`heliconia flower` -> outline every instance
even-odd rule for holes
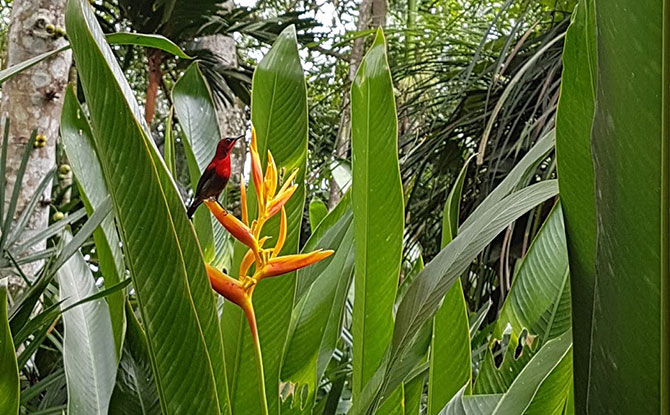
[[[254,309],[252,304],[251,295],[244,287],[243,283],[235,279],[230,277],[217,269],[206,264],[207,273],[211,285],[214,290],[228,300],[237,305],[243,310],[247,318],[250,329],[255,341],[257,341],[257,335],[258,335]]]
[[[252,250],[250,248],[245,254],[243,258],[240,263],[240,272],[239,270],[240,277],[244,277],[247,276],[248,271],[251,266],[255,260],[255,257]]]
[[[280,253],[286,238],[287,230],[287,221],[286,212],[284,207],[282,207],[281,212],[280,227],[277,242],[274,247],[272,251],[271,258],[276,257]]]
[[[292,185],[282,192],[279,193],[278,196],[271,200],[267,208],[267,216],[268,218],[272,217],[282,209],[283,207],[293,194],[297,188],[297,185]]]
[[[256,260],[257,258],[254,252],[250,248],[245,254],[245,255],[240,263],[240,270],[239,274],[241,279],[247,276],[248,271],[251,266]],[[262,248],[265,242],[270,238],[266,236],[261,239],[258,243],[259,247]]]
[[[241,282],[227,275],[215,268],[209,265],[206,265],[207,272],[212,288],[218,293],[228,300],[240,306],[245,305],[249,300],[248,295]]]
[[[305,254],[286,255],[269,259],[269,261],[253,276],[259,281],[264,278],[276,276],[294,271],[305,267],[322,260],[332,255],[334,251],[330,250],[319,250]]]
[[[268,149],[268,162],[266,170],[265,178],[264,183],[264,194],[268,196],[265,197],[273,197],[275,193],[277,184],[277,168],[274,160],[270,151]]]
[[[243,177],[241,175],[240,180],[240,197],[241,211],[242,221],[245,225],[249,226],[248,215],[247,200],[246,193],[246,189]]]
[[[259,210],[262,210],[264,200],[263,187],[263,177],[261,164],[260,159],[257,148],[257,144],[256,133],[255,128],[252,128],[252,135],[250,147],[251,163],[251,167],[252,177],[256,191],[258,204],[259,204]]]
[[[235,217],[224,210],[218,202],[209,200],[203,201],[210,211],[225,228],[230,233],[237,239],[255,252],[259,252],[259,245],[257,240],[254,236],[249,227]]]

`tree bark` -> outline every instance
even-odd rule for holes
[[[14,219],[19,216],[45,175],[55,165],[55,150],[64,93],[72,60],[70,51],[66,51],[19,74],[2,85],[2,100],[0,104],[0,123],[4,126],[5,120],[9,120],[10,126],[7,157],[5,207],[9,202],[23,152],[33,129],[46,137],[46,146],[32,150],[27,169],[25,173]],[[47,25],[64,28],[65,0],[13,0],[8,38],[7,65],[11,66],[37,55],[63,46],[66,41],[47,32]],[[41,201],[30,218],[21,241],[42,230],[48,225],[51,185],[47,185]],[[22,267],[23,272],[32,279],[42,266],[42,262],[35,262]],[[24,285],[20,277],[12,276],[9,282],[11,292],[15,293]],[[42,250],[47,246],[45,241],[32,248],[32,252]]]
[[[147,49],[146,53],[148,60],[148,83],[146,92],[145,109],[145,120],[148,126],[150,127],[155,115],[156,102],[159,84],[160,84],[162,76],[161,65],[163,56],[161,51],[157,49]]]
[[[353,43],[351,53],[349,57],[349,70],[344,91],[341,116],[335,145],[334,154],[334,159],[341,159],[346,158],[348,151],[351,131],[350,108],[350,98],[349,93],[350,87],[354,80],[359,66],[364,54],[365,43],[366,37],[357,37]],[[384,26],[386,18],[386,0],[363,0],[360,4],[357,25],[357,31],[363,31],[375,26]],[[332,176],[329,183],[329,195],[328,206],[329,210],[335,207],[343,195],[341,190]]]

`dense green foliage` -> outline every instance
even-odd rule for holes
[[[51,225],[27,240],[20,239],[41,192],[37,192],[17,215],[19,192],[38,131],[34,131],[21,156],[14,190],[0,189],[0,344],[0,412],[94,414],[487,414],[667,414],[669,402],[668,291],[669,106],[667,46],[670,31],[661,0],[626,10],[633,0],[617,0],[617,7],[595,7],[599,0],[525,2],[433,1],[257,2],[252,9],[214,0],[181,1],[67,0],[66,29],[76,75],[63,98],[57,168],[42,173],[41,190],[53,181]],[[238,228],[253,233],[262,222],[257,251],[203,206],[189,222],[184,208],[213,155],[222,130],[221,117],[240,110],[249,131],[250,160],[242,157],[221,202]],[[264,249],[277,243],[282,257],[331,250],[320,262],[260,281],[250,277],[280,253]],[[292,183],[297,186],[281,211],[265,223],[267,194]],[[250,310],[215,286],[212,268],[234,278],[232,286],[248,294]],[[203,36],[229,36],[239,65],[202,46]],[[0,70],[0,84],[49,57],[61,49]],[[0,175],[5,176],[9,128],[3,119]],[[0,1],[0,53],[9,18],[9,3]],[[22,277],[26,286],[15,292],[4,287],[7,274]],[[36,276],[24,276],[21,264],[44,261]],[[29,247],[45,239],[48,248],[29,254]],[[71,168],[75,186],[61,182]]]

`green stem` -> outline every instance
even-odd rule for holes
[[[261,415],[269,415],[269,410],[267,405],[267,401],[264,376],[263,362],[260,342],[256,322],[253,306],[250,303],[249,306],[244,308],[250,327],[253,341],[257,367],[257,376],[260,399],[261,407]]]

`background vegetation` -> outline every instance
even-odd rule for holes
[[[599,8],[594,0],[504,1],[260,1],[242,5],[212,0],[183,1],[62,1],[63,23],[32,30],[53,45],[27,64],[12,62],[9,29],[19,19],[11,11],[32,4],[30,0],[0,1],[0,83],[3,102],[13,103],[11,83],[26,82],[43,94],[33,75],[70,48],[75,59],[56,99],[58,136],[47,137],[37,122],[13,152],[17,135],[9,126],[21,108],[5,104],[0,175],[10,179],[0,187],[0,245],[3,282],[0,286],[0,412],[30,414],[262,413],[264,401],[272,414],[484,414],[667,413],[667,344],[667,112],[668,92],[661,87],[669,65],[662,57],[668,30],[660,0],[626,9],[630,0]],[[234,240],[203,207],[189,223],[183,210],[220,137],[248,131],[257,129],[260,160],[265,167],[271,150],[282,181],[296,168],[298,189],[285,208],[289,225],[283,255],[331,248],[336,254],[321,263],[257,284],[254,303],[263,357],[265,396],[259,391],[253,342],[243,310],[211,291],[204,263],[236,277],[247,248]],[[256,192],[250,182],[249,134],[234,152],[232,181],[221,201],[235,216],[242,217],[240,186],[249,183],[250,218],[255,218]],[[35,167],[42,140],[56,140],[55,161],[46,170]],[[34,232],[28,219],[41,209],[49,210],[48,224]],[[279,216],[267,223],[264,235],[279,239]]]

